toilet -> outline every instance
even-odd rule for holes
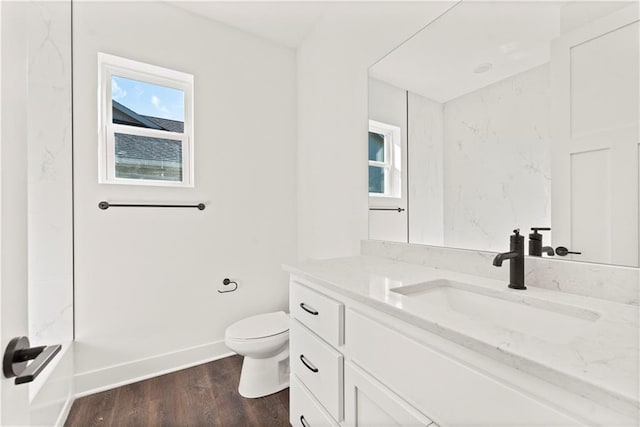
[[[225,334],[225,343],[228,348],[244,357],[238,390],[241,396],[249,398],[256,398],[275,393],[289,387],[289,315],[282,311],[252,316],[234,323],[227,328]]]

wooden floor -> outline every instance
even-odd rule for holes
[[[121,427],[128,426],[257,426],[262,427],[289,426],[289,389],[259,399],[247,399],[240,396],[237,390],[242,360],[241,356],[232,356],[213,362],[77,399],[73,404],[65,425],[70,427],[107,426]]]

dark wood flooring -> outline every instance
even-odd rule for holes
[[[133,426],[247,426],[270,427],[289,426],[289,389],[272,395],[256,399],[247,399],[240,396],[237,390],[242,360],[241,356],[232,356],[223,359],[102,392],[77,399],[73,404],[65,424],[66,427],[110,426],[118,427]]]

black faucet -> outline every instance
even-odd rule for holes
[[[549,256],[554,256],[555,254],[553,247],[549,246],[542,246],[543,236],[537,231],[548,231],[552,228],[544,227],[533,227],[530,229],[534,232],[529,235],[529,255],[534,256],[541,257],[543,253]]]
[[[519,229],[515,229],[514,234],[510,236],[510,252],[501,253],[497,254],[493,261],[494,266],[500,267],[505,259],[510,259],[510,282],[508,287],[514,289],[523,290],[527,289],[524,283],[524,236],[520,235]]]

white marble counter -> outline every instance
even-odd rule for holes
[[[284,266],[286,271],[313,281],[326,288],[474,350],[631,416],[636,416],[640,407],[639,398],[639,307],[582,296],[532,287],[524,291],[512,290],[502,281],[369,256],[352,257],[302,263],[292,266]],[[517,300],[543,307],[558,304],[598,314],[576,335],[565,341],[552,337],[553,324],[548,325],[550,337],[526,335],[510,327],[508,319],[501,325],[476,319],[448,310],[427,310],[421,301],[389,290],[441,278],[472,284],[483,288],[486,292],[506,295],[506,299]]]

